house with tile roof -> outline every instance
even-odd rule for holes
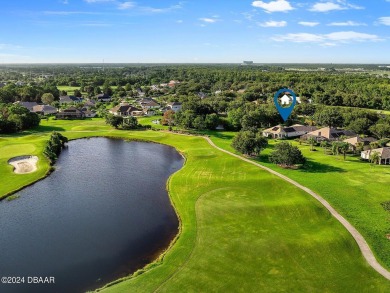
[[[372,137],[363,137],[356,136],[343,140],[343,142],[345,142],[349,144],[352,150],[356,150],[357,145],[360,143],[362,143],[364,147],[364,150],[368,150],[370,147],[370,143],[376,141],[376,139]]]
[[[262,132],[263,136],[265,137],[278,139],[279,138],[290,138],[299,137],[317,129],[316,127],[312,126],[308,126],[297,124],[290,126],[287,127],[279,125],[266,129]]]
[[[308,133],[302,136],[302,139],[307,139],[311,137],[313,137],[318,141],[336,141],[342,139],[340,138],[356,136],[358,135],[352,131],[334,128],[326,127],[313,131]]]
[[[110,113],[116,116],[126,117],[131,116],[140,116],[139,113],[143,111],[131,105],[127,104],[121,104],[109,110],[109,114]]]
[[[364,160],[370,160],[373,153],[378,153],[380,157],[379,165],[390,165],[390,147],[382,147],[384,148],[380,148],[369,150],[368,150],[361,152],[361,158]]]

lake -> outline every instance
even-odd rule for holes
[[[47,178],[19,192],[20,198],[11,201],[3,200],[0,204],[0,268],[1,276],[25,277],[25,283],[28,277],[55,277],[55,284],[37,285],[30,284],[0,284],[0,292],[83,292],[101,287],[106,283],[127,275],[151,262],[167,247],[178,231],[179,223],[166,191],[166,184],[169,176],[181,168],[184,162],[182,156],[173,148],[153,143],[135,142],[103,138],[92,138],[73,141],[63,151],[55,166],[56,170]]]

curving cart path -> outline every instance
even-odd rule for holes
[[[215,145],[209,137],[203,137],[211,146],[221,151],[244,161],[256,166],[273,174],[277,176],[299,188],[309,194],[321,203],[350,233],[353,237],[357,243],[364,257],[367,261],[371,267],[384,277],[390,281],[390,272],[381,265],[376,259],[369,246],[362,235],[358,232],[356,228],[351,224],[332,207],[326,200],[316,193],[310,189],[287,177],[269,168],[259,164],[251,160],[245,158],[241,156],[230,152]]]

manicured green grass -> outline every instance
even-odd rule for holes
[[[380,262],[390,270],[390,240],[385,236],[390,233],[389,212],[382,207],[381,202],[390,201],[389,185],[390,181],[390,166],[380,166],[360,161],[358,156],[347,156],[347,160],[343,161],[343,156],[326,155],[321,147],[316,147],[316,151],[310,151],[310,145],[300,145],[292,140],[293,144],[299,146],[305,156],[309,161],[304,169],[296,170],[284,169],[268,162],[268,155],[277,141],[269,140],[270,146],[263,151],[259,161],[264,165],[277,171],[308,187],[322,196],[362,233]],[[231,140],[234,135],[233,133],[211,133],[212,140],[222,148],[235,152],[231,146]]]
[[[186,165],[170,178],[168,183],[171,199],[181,220],[181,232],[179,238],[166,253],[163,259],[149,266],[143,273],[108,288],[103,292],[214,292],[353,292],[389,292],[390,283],[368,266],[351,236],[321,205],[304,192],[261,169],[212,148],[203,138],[181,136],[158,131],[117,131],[103,125],[100,119],[87,121],[45,121],[41,127],[63,129],[63,134],[72,139],[93,136],[110,136],[119,138],[147,140],[172,145],[186,156]],[[4,153],[3,148],[12,145],[30,144],[35,147],[34,154],[41,156],[42,147],[50,132],[38,132],[4,137],[0,141],[0,152],[6,160],[18,154],[8,147]],[[0,167],[5,183],[14,180],[12,169],[0,162]],[[42,159],[39,168],[44,174],[49,166]]]

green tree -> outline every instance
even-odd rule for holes
[[[381,139],[386,137],[390,137],[390,124],[388,123],[378,123],[370,127],[370,131],[378,138]]]
[[[198,116],[193,120],[192,124],[194,128],[198,130],[202,130],[206,129],[206,124],[204,118],[202,116]]]
[[[348,143],[344,142],[340,142],[339,145],[340,150],[343,155],[343,159],[346,160],[346,153],[349,151],[350,147]]]
[[[170,127],[172,127],[175,123],[175,112],[173,110],[169,110],[165,112],[161,121],[162,126],[163,125],[166,125]]]
[[[54,99],[54,95],[51,93],[44,93],[41,98],[42,103],[47,104],[49,105],[53,103],[55,98]]]
[[[324,141],[321,141],[320,145],[324,150],[324,154],[328,153],[327,152],[329,146],[330,148],[330,143],[326,140],[322,140]]]
[[[303,164],[307,161],[306,160],[299,148],[295,146],[288,142],[282,142],[280,143],[275,145],[275,150],[270,154],[269,158],[270,162],[271,162],[278,165],[289,167],[291,167],[298,164]]]
[[[317,143],[317,140],[312,136],[311,135],[308,139],[308,141],[310,145],[310,150],[313,151],[314,151],[314,147]]]
[[[215,130],[218,125],[220,124],[220,120],[217,114],[213,113],[211,114],[207,114],[205,118],[205,120],[206,128],[210,130]]]
[[[106,123],[116,128],[117,130],[123,123],[123,117],[112,115],[114,114],[109,114],[107,115],[106,116],[106,120],[105,118]]]
[[[338,109],[329,107],[324,107],[317,109],[317,111],[313,117],[317,124],[330,127],[342,127],[343,123],[343,117],[341,113]]]
[[[377,152],[372,152],[370,155],[370,162],[374,164],[379,164],[381,160],[381,157],[379,153]]]
[[[130,116],[123,119],[123,129],[136,129],[138,126],[138,121],[136,117]]]
[[[268,143],[268,140],[264,137],[262,136],[261,132],[255,132],[247,130],[245,131],[240,131],[234,138],[232,142],[232,147],[238,151],[244,154],[249,155],[253,155],[258,156],[263,149],[267,147]]]

